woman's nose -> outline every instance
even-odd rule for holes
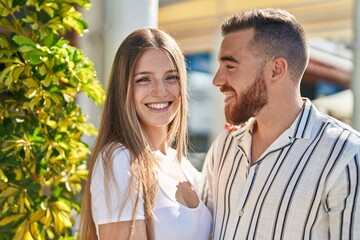
[[[156,83],[154,85],[152,92],[153,95],[159,97],[163,97],[167,95],[167,89],[163,81],[156,81]]]

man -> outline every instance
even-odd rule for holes
[[[291,14],[281,9],[256,9],[230,17],[222,25],[223,38],[218,57],[220,65],[212,83],[225,95],[225,113],[227,121],[233,125],[241,124],[237,130],[224,132],[213,143],[207,155],[203,170],[205,178],[203,193],[203,199],[214,215],[213,239],[351,239],[360,238],[360,134],[347,125],[319,112],[310,101],[300,96],[300,82],[309,59],[308,48],[303,29]]]

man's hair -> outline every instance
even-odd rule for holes
[[[224,21],[221,27],[223,37],[224,36],[233,32],[248,29],[254,29],[255,34],[249,46],[252,52],[257,56],[263,59],[264,62],[276,58],[281,57],[287,60],[288,64],[288,68],[291,76],[294,80],[300,80],[302,77],[309,60],[309,56],[308,47],[304,31],[302,27],[297,21],[293,15],[286,11],[281,9],[268,8],[266,9],[254,9],[244,12],[235,14]]]

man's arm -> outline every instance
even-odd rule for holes
[[[205,204],[209,209],[212,215],[213,215],[213,187],[214,167],[214,157],[213,159],[214,152],[213,154],[214,148],[214,143],[213,143],[208,151],[203,165],[202,172],[201,197]]]
[[[329,216],[329,232],[331,239],[357,239],[360,235],[360,157],[359,154],[354,156],[354,158],[345,168],[341,175],[337,179],[331,189],[326,198],[326,206]]]

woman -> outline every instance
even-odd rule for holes
[[[154,239],[158,240],[169,239],[209,239],[211,224],[211,215],[205,206],[199,199],[194,190],[200,175],[185,157],[187,145],[186,137],[187,123],[187,81],[185,60],[181,51],[175,40],[163,31],[155,29],[139,29],[128,36],[120,46],[115,57],[107,89],[107,98],[105,102],[98,136],[88,163],[89,174],[83,197],[81,220],[79,233],[80,239]]]

